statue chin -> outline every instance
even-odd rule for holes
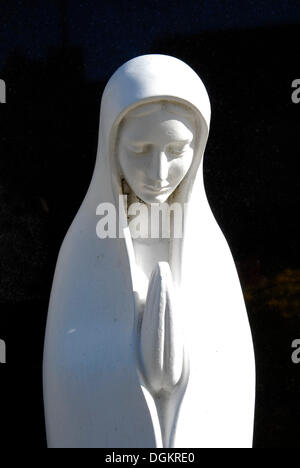
[[[172,193],[173,192],[169,192],[167,193],[149,194],[139,194],[138,197],[146,203],[149,204],[161,204],[167,201],[170,196]]]
[[[174,192],[179,184],[175,186],[170,186],[169,184],[167,188],[148,188],[143,186],[141,187],[131,187],[132,192],[141,200],[147,204],[161,204],[167,201]]]

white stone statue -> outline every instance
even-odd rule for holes
[[[110,79],[102,96],[98,152],[95,170],[88,192],[79,211],[66,236],[59,255],[50,302],[44,350],[44,397],[48,447],[153,448],[157,447],[202,448],[236,448],[252,446],[255,395],[255,365],[251,334],[239,280],[229,248],[208,204],[203,183],[203,157],[209,133],[210,103],[203,83],[191,68],[176,58],[162,55],[146,55],[131,60],[119,68]]]

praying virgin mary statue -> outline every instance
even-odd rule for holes
[[[162,55],[144,55],[127,62],[114,73],[104,90],[101,106],[98,151],[94,174],[86,196],[63,242],[57,264],[50,301],[44,352],[44,400],[48,446],[72,448],[169,448],[247,448],[252,446],[255,393],[255,366],[251,333],[239,280],[229,247],[212,213],[206,197],[203,179],[203,157],[208,137],[210,120],[210,102],[202,81],[190,67],[178,59]]]

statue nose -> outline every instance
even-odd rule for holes
[[[168,175],[168,160],[166,155],[164,151],[160,151],[153,155],[151,167],[151,178],[153,178],[153,180],[166,180]]]

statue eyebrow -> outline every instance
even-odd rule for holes
[[[137,146],[142,146],[149,145],[152,143],[142,140],[128,140],[127,143],[128,145]]]
[[[193,136],[190,138],[189,138],[182,140],[175,140],[169,143],[170,144],[187,144],[192,142],[193,140]]]
[[[139,147],[149,145],[153,144],[152,143],[147,141],[141,140],[128,140],[127,143],[130,146],[134,146]],[[193,136],[190,138],[180,140],[175,139],[166,144],[170,145],[174,145],[172,144],[179,145],[183,145],[191,143],[193,140]]]

